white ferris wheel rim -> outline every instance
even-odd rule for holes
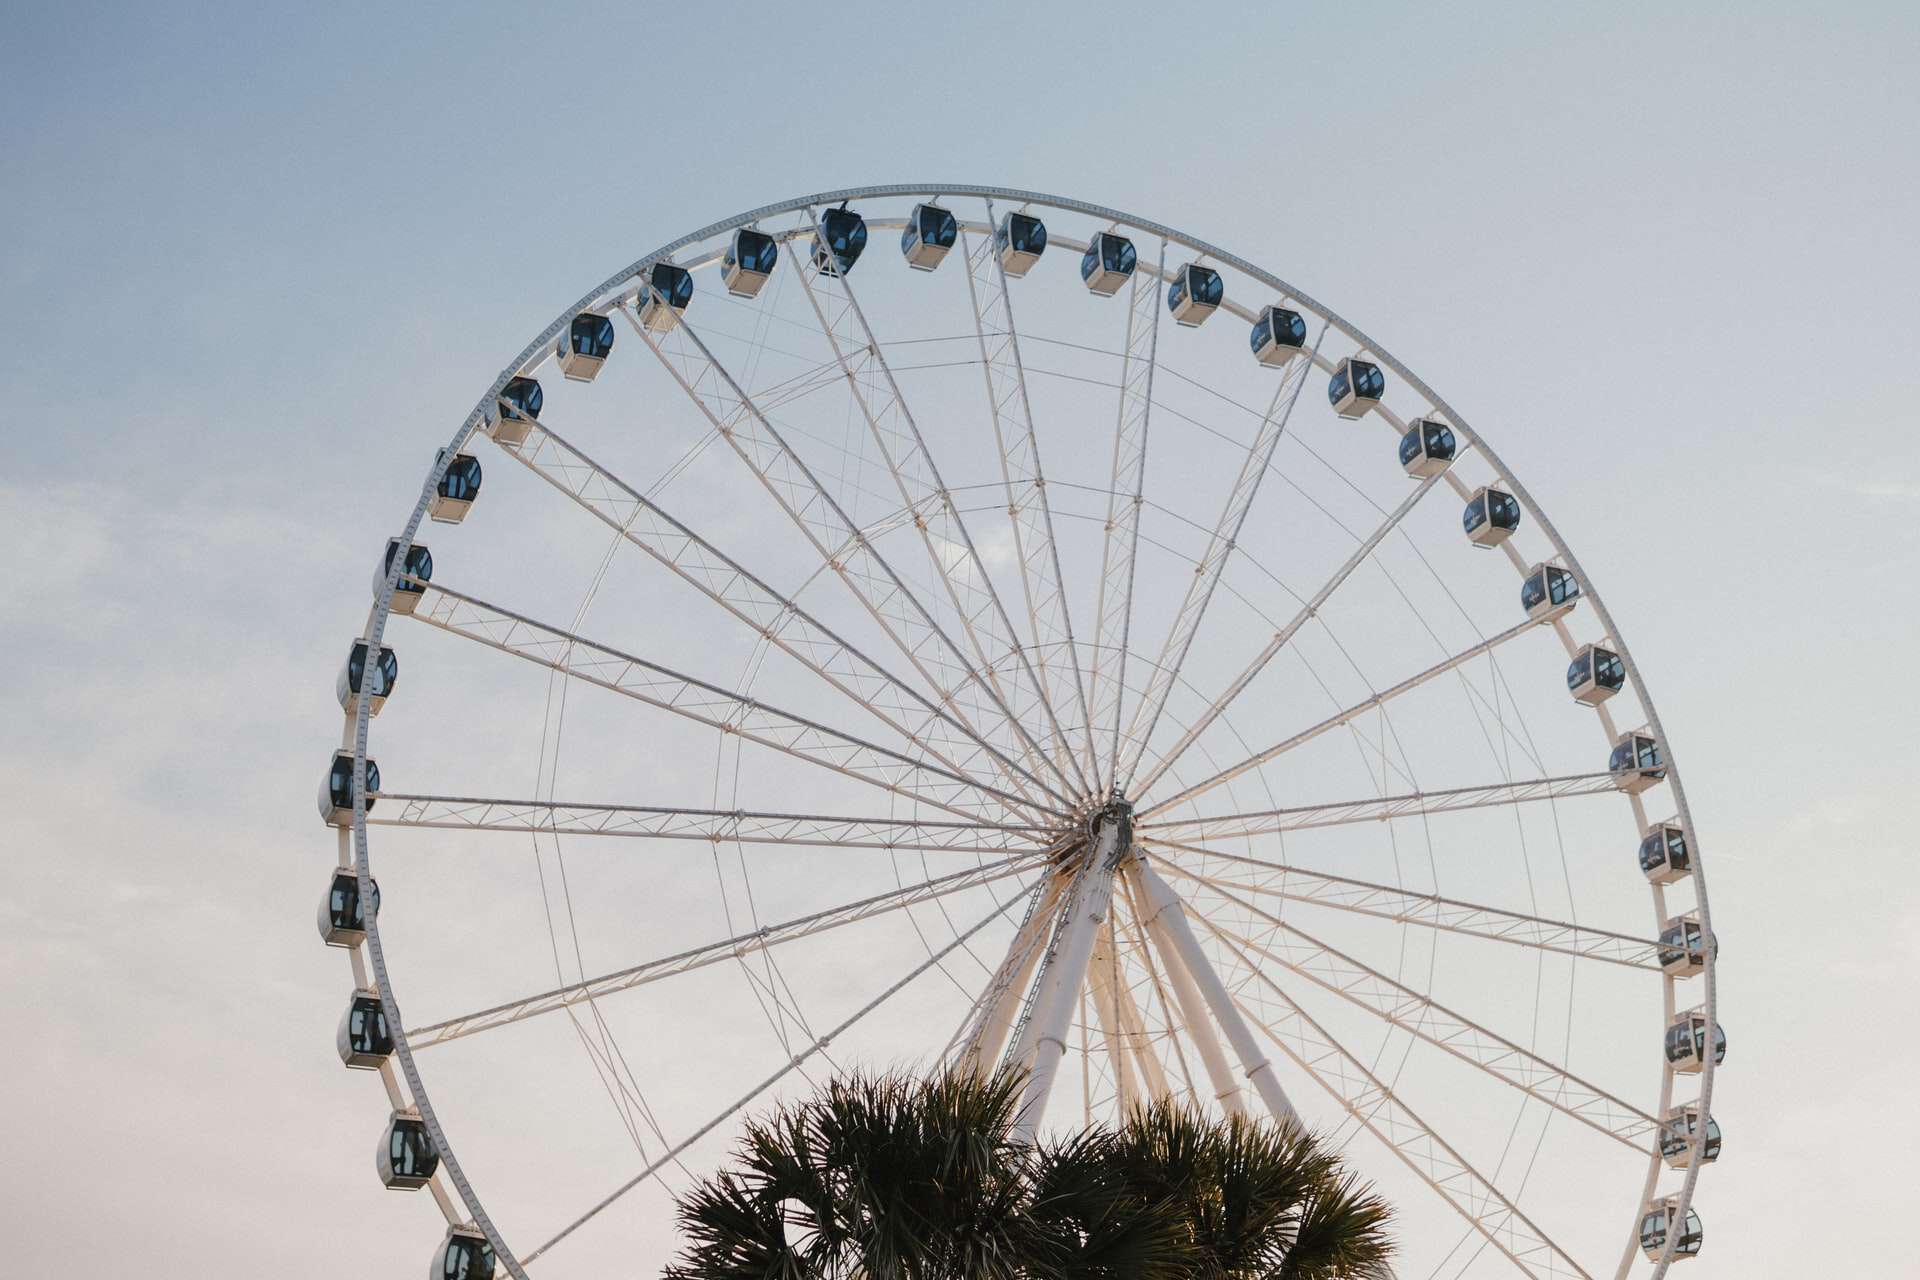
[[[654,263],[670,262],[679,251],[779,215],[868,199],[974,197],[1079,214],[1121,229],[1132,229],[1230,267],[1319,318],[1424,398],[1509,489],[1579,583],[1581,600],[1592,608],[1646,714],[1646,728],[1665,751],[1664,767],[1679,822],[1686,835],[1697,904],[1693,910],[1705,939],[1714,937],[1701,849],[1675,754],[1626,639],[1607,609],[1599,590],[1537,500],[1467,419],[1387,349],[1325,304],[1280,277],[1224,249],[1160,223],[1100,205],[1034,191],[974,184],[891,184],[836,189],[774,202],[717,222],[669,242],[618,271],[556,316],[493,381],[431,466],[361,633],[370,657],[378,654],[404,563],[447,467],[484,421],[508,381],[539,366],[575,316],[619,300]],[[527,1280],[524,1266],[492,1222],[451,1147],[420,1075],[385,961],[375,908],[365,910],[364,947],[350,950],[357,987],[372,987],[380,996],[406,1092],[403,1098],[388,1062],[380,1070],[395,1107],[409,1106],[420,1116],[455,1195],[447,1194],[436,1179],[429,1184],[449,1225],[476,1225],[492,1245],[498,1262],[517,1280]],[[374,902],[366,831],[366,771],[373,679],[365,679],[346,722],[341,746],[353,759],[352,822],[341,832],[362,903]],[[1697,1105],[1700,1123],[1695,1153],[1705,1148],[1717,1056],[1709,1051],[1701,1057]],[[1715,947],[1705,950],[1699,1011],[1709,1029],[1718,1027]],[[1671,1197],[1675,1223],[1688,1215],[1703,1159],[1690,1159],[1680,1187]],[[1672,1229],[1651,1275],[1658,1280],[1674,1260],[1680,1232]],[[1662,1162],[1656,1142],[1635,1220],[1657,1184]],[[1663,1061],[1659,1114],[1665,1117],[1672,1100],[1674,1066]],[[1675,976],[1661,974],[1667,1021],[1676,1015]],[[1624,1276],[1632,1263],[1637,1241],[1631,1232],[1617,1274]],[[1663,923],[1661,887],[1654,885],[1656,929]],[[1143,255],[1138,270],[1149,272]]]

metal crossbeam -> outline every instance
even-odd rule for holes
[[[935,574],[979,667],[994,690],[996,703],[1009,708],[1015,727],[1023,727],[1028,719],[1043,719],[1052,745],[1050,753],[1022,729],[1022,745],[1041,757],[1063,783],[1084,793],[1088,788],[1071,747],[1065,740],[1045,686],[1034,667],[931,454],[846,273],[827,273],[815,255],[805,254],[796,263],[795,272],[846,381],[847,387],[904,502],[916,515],[915,524]],[[827,240],[816,209],[806,211],[822,244]]]
[[[1097,608],[1090,699],[1095,730],[1111,736],[1100,780],[1104,787],[1117,781],[1134,578],[1140,522],[1160,312],[1160,278],[1165,266],[1166,240],[1161,239],[1154,275],[1138,269],[1131,276],[1126,336]]]
[[[977,668],[794,450],[684,318],[664,338],[650,331],[625,308],[621,311],[633,329],[773,497],[815,551],[877,622],[951,713],[988,740],[1011,742],[1021,751],[1043,754],[1010,708],[1001,701],[986,673]],[[1047,786],[1044,792],[1062,805],[1072,806],[1067,794]],[[1008,784],[1020,788],[1017,776]]]
[[[992,757],[988,765],[1040,792],[1041,784],[970,727],[835,632],[793,598],[783,594],[549,428],[535,423],[525,443],[501,446],[504,451],[767,640],[908,739],[938,763],[967,776],[980,776],[982,755]]]
[[[775,750],[893,793],[972,820],[993,816],[991,801],[1016,809],[1022,799],[960,775],[778,709],[750,697],[679,673],[556,627],[428,582],[414,619]]]
[[[627,990],[803,938],[1033,871],[1039,863],[1037,854],[1022,854],[763,928],[658,959],[410,1030],[409,1041],[416,1051]]]
[[[1433,791],[1209,817],[1163,819],[1143,829],[1143,839],[1216,840],[1273,834],[1280,832],[1557,799],[1572,796],[1613,793],[1618,787],[1614,774],[1601,772]]]
[[[1238,944],[1479,1069],[1535,1099],[1642,1154],[1651,1154],[1660,1122],[1654,1116],[1363,963],[1237,895],[1216,889],[1219,895],[1274,927],[1274,937],[1263,945],[1216,925],[1209,925]]]
[[[1053,708],[1073,708],[1085,738],[1085,768],[1096,770],[1092,722],[1061,571],[1050,506],[1007,280],[992,230],[999,222],[992,199],[986,199],[987,229],[978,234],[962,230],[962,247],[995,438],[999,449],[1008,508],[1034,645],[1032,657]],[[1092,783],[1082,770],[1083,785]]]
[[[1545,1278],[1576,1277],[1591,1280],[1587,1272],[1537,1226],[1485,1176],[1480,1173],[1365,1065],[1324,1030],[1267,974],[1217,933],[1222,945],[1284,1008],[1277,1022],[1267,1022],[1241,1004],[1243,1012],[1265,1031],[1279,1049],[1317,1081],[1349,1115],[1375,1136],[1526,1275]]]
[[[1280,651],[1309,619],[1313,618],[1340,585],[1360,566],[1438,480],[1436,476],[1422,480],[1394,511],[1390,513],[1306,603],[1271,639],[1262,651],[1227,688],[1189,727],[1172,749],[1163,755],[1130,792],[1142,801],[1156,782],[1172,767]],[[1163,805],[1143,806],[1143,815]]]
[[[1185,788],[1173,796],[1144,809],[1143,818],[1192,800],[1290,751],[1463,665],[1534,629],[1538,625],[1529,619],[1454,654],[1420,672],[1343,710],[1308,728]]]
[[[1048,844],[1052,834],[1047,828],[1006,824],[907,820],[619,804],[589,804],[377,792],[372,797],[386,803],[379,812],[368,814],[369,825],[647,838],[690,841],[917,851],[1009,852],[1010,847]]]
[[[1173,874],[1209,888],[1251,892],[1417,926],[1657,972],[1659,945],[1656,941],[1359,880],[1312,871],[1201,846],[1160,842],[1148,837],[1144,841],[1152,855]],[[1160,849],[1179,851],[1255,868],[1269,877],[1261,882],[1228,880],[1196,871]]]
[[[1127,736],[1131,743],[1120,773],[1122,790],[1127,789],[1158,723],[1170,692],[1177,682],[1219,580],[1239,538],[1261,482],[1271,462],[1328,327],[1324,320],[1310,352],[1293,356],[1267,410],[1201,558],[1197,561],[1183,601],[1173,620],[1147,688],[1137,705]]]

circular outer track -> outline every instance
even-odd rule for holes
[[[634,296],[643,272],[688,248],[780,214],[877,198],[981,197],[1015,206],[1062,210],[1158,238],[1235,269],[1343,335],[1417,393],[1501,479],[1552,545],[1616,649],[1646,714],[1646,728],[1661,746],[1678,818],[1687,839],[1702,936],[1713,937],[1702,855],[1678,764],[1644,678],[1596,586],[1540,505],[1468,420],[1409,368],[1357,326],[1284,279],[1220,247],[1151,220],[1088,202],[1043,193],[993,186],[930,183],[850,187],[778,201],[720,221],[664,244],[608,277],[560,313],[498,374],[454,432],[426,477],[383,585],[377,591],[362,634],[371,655],[379,651],[402,566],[449,462],[480,428],[507,381],[542,365],[575,316]],[[487,1235],[501,1266],[518,1280],[527,1280],[523,1262],[502,1238],[467,1178],[421,1078],[383,951],[376,910],[366,911],[364,943],[350,950],[356,985],[378,990],[394,1042],[394,1055],[380,1069],[394,1107],[414,1107],[432,1139],[451,1193],[436,1179],[429,1184],[449,1224],[472,1223]],[[354,758],[352,825],[340,828],[341,864],[356,872],[361,903],[372,902],[365,799],[371,679],[350,703],[340,747]],[[1711,1106],[1716,1062],[1708,1052],[1698,1073],[1699,1137],[1676,1198],[1675,1221],[1684,1220],[1693,1199]],[[1718,1025],[1714,949],[1709,946],[1702,975],[1702,1013],[1709,1031]],[[1638,1252],[1638,1203],[1618,1273],[1628,1273]],[[1652,1268],[1654,1280],[1666,1275],[1679,1231],[1669,1231],[1667,1246]],[[1672,1101],[1673,1069],[1664,1063],[1659,1114],[1664,1116]],[[1642,1203],[1653,1195],[1662,1162],[1657,1150],[1650,1161]],[[1663,975],[1667,1019],[1676,1013],[1675,977]],[[1656,929],[1666,921],[1663,889],[1653,885]],[[1398,430],[1405,426],[1382,407],[1378,411]],[[1527,567],[1509,545],[1508,554],[1523,574]],[[1448,472],[1445,477],[1465,497],[1466,489]],[[1143,254],[1137,270],[1153,274]],[[1638,796],[1633,797],[1637,817],[1645,824]],[[1602,726],[1612,726],[1602,706]]]

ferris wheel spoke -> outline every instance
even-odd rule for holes
[[[1128,929],[1125,938],[1125,946],[1137,960],[1146,977],[1146,989],[1154,996],[1152,1006],[1159,1011],[1163,1042],[1171,1049],[1174,1066],[1184,1084],[1186,1096],[1197,1104],[1202,1096],[1197,1090],[1177,1032],[1179,1011],[1170,998],[1148,942],[1143,922],[1145,918],[1131,877],[1121,877],[1122,901],[1126,904]],[[1146,1033],[1144,1011],[1136,1009],[1142,1030],[1140,1064],[1158,1098],[1171,1097],[1171,1089],[1160,1058],[1153,1048],[1151,1035]]]
[[[861,921],[868,920],[1013,877],[1031,873],[1044,864],[1042,851],[1023,853],[818,912],[654,960],[410,1030],[409,1042],[417,1051],[673,977],[717,963],[721,963]]]
[[[1054,750],[1048,754],[1029,732],[1023,735],[1067,786],[1087,790],[1085,777],[1069,778],[1068,766],[1078,775],[1077,760],[1064,738],[1046,688],[1010,618],[921,433],[847,274],[824,272],[821,259],[809,253],[798,260],[796,272],[819,325],[836,357],[852,397],[904,502],[914,510],[921,541],[971,649],[1002,705],[1010,707],[1018,725],[1037,709],[1044,718]],[[822,244],[828,240],[816,209],[805,211]],[[998,663],[1010,652],[1015,668],[1004,681]]]
[[[1182,604],[1171,625],[1147,688],[1137,704],[1128,735],[1132,743],[1126,753],[1120,786],[1127,789],[1160,719],[1166,701],[1179,677],[1226,563],[1233,552],[1253,502],[1330,324],[1324,320],[1311,350],[1292,359],[1270,403],[1200,560],[1196,564]]]
[[[1057,874],[1044,879],[1031,893],[1027,912],[991,978],[967,1012],[947,1049],[958,1067],[980,1075],[997,1063],[1054,923],[1067,880]]]
[[[1275,834],[1288,831],[1543,801],[1583,795],[1611,794],[1618,790],[1618,776],[1611,771],[1524,780],[1227,815],[1162,820],[1143,828],[1143,840],[1215,840]]]
[[[986,199],[987,225],[984,230],[961,228],[961,247],[966,260],[968,292],[985,378],[989,410],[1000,455],[1007,503],[1035,650],[1033,656],[1044,687],[1053,691],[1054,705],[1072,705],[1086,740],[1085,767],[1097,770],[1085,680],[1076,646],[1025,373],[1004,265],[995,248],[997,217],[991,197]],[[1092,779],[1080,768],[1083,786],[1092,789]]]
[[[993,757],[995,766],[1039,787],[1039,783],[974,730],[824,624],[789,595],[783,594],[546,426],[533,423],[527,440],[518,446],[503,444],[502,449],[735,617],[948,768],[971,776],[981,754]]]
[[[794,1054],[789,1060],[755,1086],[553,1236],[521,1258],[522,1264],[534,1261],[615,1202],[674,1161],[691,1146],[831,1044],[892,997],[935,966],[1008,911],[1017,898],[1011,898],[928,957],[854,1013]]]
[[[414,619],[691,720],[904,797],[976,821],[989,799],[1014,809],[1023,806],[1023,800],[975,780],[778,709],[760,701],[674,671],[569,632],[432,583],[423,583],[424,591]]]
[[[988,677],[978,669],[774,427],[763,412],[683,318],[672,329],[685,343],[677,354],[625,309],[621,313],[697,406],[759,480],[823,560],[878,623],[944,705],[976,732],[986,732],[968,720],[960,705],[963,690],[977,690],[991,705],[971,700],[973,714],[1005,731],[1018,750],[1033,753],[1040,751],[1022,723],[1000,699]],[[1060,804],[1071,804],[1066,795],[1045,785],[1042,790]],[[1005,775],[1010,786],[1022,789],[1019,774]]]
[[[1321,736],[1439,677],[1493,651],[1500,646],[1535,629],[1538,624],[1529,619],[1454,654],[1420,672],[1341,711],[1308,728],[1187,787],[1164,800],[1142,808],[1142,819],[1192,800]],[[1187,738],[1194,737],[1199,726],[1208,720],[1208,712],[1188,730]],[[1158,778],[1167,761],[1165,757],[1153,777]]]
[[[1345,580],[1365,561],[1440,478],[1429,477],[1421,481],[1403,501],[1383,521],[1284,626],[1272,638],[1267,645],[1215,701],[1195,719],[1173,748],[1164,754],[1134,789],[1135,794],[1143,797],[1158,780],[1227,709],[1265,667],[1285,647],[1304,624],[1313,617]]]
[[[1655,1117],[1552,1062],[1393,979],[1231,892],[1216,888],[1213,892],[1273,927],[1274,937],[1262,944],[1210,921],[1209,928],[1236,947],[1271,961],[1416,1037],[1466,1062],[1532,1098],[1642,1154],[1651,1154],[1660,1123]]]
[[[1047,845],[1047,828],[998,823],[933,821],[620,804],[592,804],[375,792],[371,798],[389,802],[388,807],[367,817],[369,825],[620,837],[856,849],[1006,853],[1021,844]]]
[[[1212,889],[1254,893],[1528,948],[1657,972],[1659,944],[1655,941],[1435,895],[1417,893],[1391,886],[1313,871],[1202,846],[1159,841],[1143,836],[1150,854],[1172,874]],[[1271,878],[1260,882],[1229,880],[1197,871],[1160,850],[1176,850],[1210,860],[1219,860],[1256,868]]]
[[[1495,1184],[1470,1164],[1363,1063],[1323,1029],[1263,970],[1214,928],[1215,940],[1280,1004],[1280,1017],[1269,1021],[1237,999],[1244,1015],[1260,1027],[1280,1050],[1327,1091],[1345,1111],[1386,1146],[1500,1252],[1528,1276],[1592,1280],[1588,1273],[1523,1213]]]
[[[1164,275],[1167,240],[1161,237],[1155,273],[1136,268],[1131,278],[1127,327],[1096,616],[1090,701],[1095,730],[1110,736],[1102,782],[1117,783],[1135,564],[1138,546],[1153,379],[1156,366],[1160,308],[1159,281]]]

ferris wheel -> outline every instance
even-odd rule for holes
[[[1702,856],[1666,736],[1624,638],[1567,544],[1482,435],[1367,333],[1274,274],[1195,237],[1113,209],[1033,192],[951,185],[860,187],[774,203],[676,239],[593,288],[529,343],[430,462],[417,504],[376,565],[372,606],[336,683],[345,726],[319,795],[339,845],[319,930],[350,956],[354,985],[336,1039],[344,1063],[379,1073],[391,1114],[367,1133],[386,1187],[429,1190],[447,1221],[430,1274],[452,1280],[598,1273],[606,1261],[667,1261],[671,1195],[724,1156],[736,1120],[849,1065],[1023,1069],[1022,1133],[1107,1121],[1152,1098],[1307,1124],[1396,1203],[1403,1275],[1658,1276],[1703,1245],[1694,1184],[1722,1142],[1709,1106],[1722,1035]]]

